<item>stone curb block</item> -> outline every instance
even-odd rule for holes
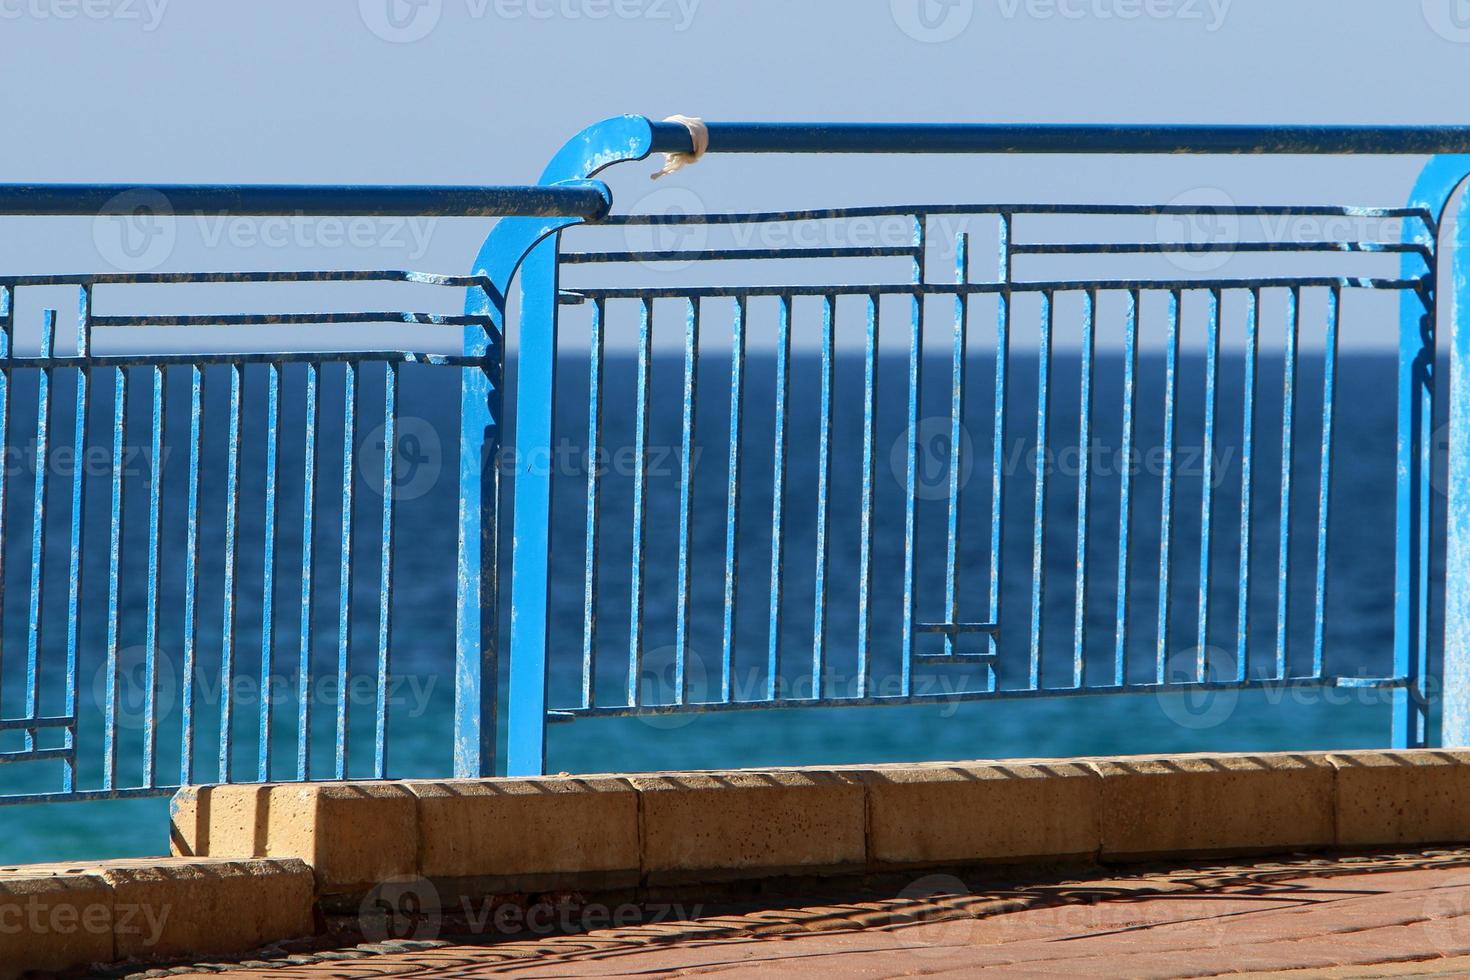
[[[628,777],[629,782],[638,793],[642,808],[641,835],[642,868],[650,884],[673,883],[694,879],[748,877],[753,870],[765,875],[795,872],[859,870],[866,865],[866,790],[860,774],[821,770],[712,773],[677,773]]]
[[[1099,850],[1102,780],[1088,766],[1062,762],[1029,764],[959,764],[940,767],[880,767],[861,774],[868,793],[869,820],[868,857],[877,866],[916,866],[954,864],[980,860],[1036,860],[1052,862],[1092,858]]]
[[[1180,855],[1239,854],[1298,848],[1325,847],[1335,844],[1335,769],[1323,754],[1281,754],[1141,757],[1089,760],[1089,764],[1101,777],[1102,792],[1101,859],[1137,859]]]
[[[1337,770],[1337,844],[1346,847],[1376,845],[1462,842],[1470,839],[1470,751],[1415,750],[1391,752],[1330,753],[1327,757]]]
[[[273,787],[266,799],[266,857],[298,856],[315,870],[318,893],[362,893],[382,881],[412,876],[417,873],[419,832],[417,800],[404,785],[389,783],[352,783]]]
[[[299,860],[192,860],[181,862],[141,862],[135,867],[104,867],[99,870],[113,890],[116,926],[116,956],[120,959],[233,954],[252,950],[275,940],[310,935],[313,931],[314,878],[309,867]]]
[[[268,784],[229,784],[203,787],[185,787],[176,792],[170,803],[171,849],[174,855],[182,857],[204,856],[212,850],[216,856],[265,856],[267,836],[268,795],[274,787]]]
[[[417,874],[436,880],[459,878],[500,878],[547,875],[594,880],[603,888],[636,886],[639,878],[638,794],[627,780],[612,778],[461,780],[430,782],[411,781],[404,784],[417,800],[419,843]]]
[[[113,894],[107,882],[97,875],[59,870],[26,876],[15,872],[0,876],[0,980],[16,980],[27,970],[58,971],[78,966],[111,961],[114,957],[113,932]]]
[[[269,942],[313,934],[314,875],[301,860],[156,859],[25,866],[0,870],[0,980],[21,976],[24,970],[60,970],[125,959],[147,960],[188,955],[229,955],[247,952]]]

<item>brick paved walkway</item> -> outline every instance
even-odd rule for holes
[[[204,980],[256,980],[265,976],[311,980],[381,977],[423,978],[720,975],[877,977],[969,974],[983,969],[998,976],[1057,977],[1177,977],[1231,973],[1257,976],[1297,969],[1332,977],[1470,975],[1470,848],[1327,859],[1307,858],[1098,873],[1098,877],[1003,886],[936,873],[890,889],[817,902],[767,902],[765,908],[703,910],[684,921],[661,921],[561,935],[494,940],[460,937],[468,920],[425,923],[443,938],[370,944],[330,951],[271,951],[237,965],[209,964],[166,974]]]

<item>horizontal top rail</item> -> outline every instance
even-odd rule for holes
[[[588,181],[551,186],[219,185],[204,184],[0,184],[0,215],[47,216],[199,212],[267,216],[462,216],[470,217],[523,216],[569,216],[595,220],[605,215],[612,204],[604,185]]]
[[[710,153],[1066,153],[1089,154],[1148,153],[1201,154],[1400,154],[1421,155],[1470,152],[1470,126],[1256,126],[1007,124],[811,123],[708,122]],[[655,152],[691,152],[691,135],[682,123],[653,122]]]
[[[1266,217],[1298,216],[1417,219],[1431,225],[1434,216],[1426,208],[1322,205],[1131,204],[1066,203],[1062,204],[975,203],[971,204],[927,204],[896,207],[888,205],[841,207],[787,211],[744,212],[688,212],[646,213],[610,215],[600,223],[608,225],[746,224],[790,221],[833,220],[868,217],[920,217],[932,215],[968,215],[991,214],[1015,216],[1038,216],[1053,215],[1115,217],[1181,215],[1259,216]]]
[[[486,276],[462,276],[401,270],[314,270],[310,271],[174,272],[38,274],[26,275],[0,275],[0,287],[57,286],[196,284],[252,284],[366,282],[406,283],[450,287],[493,286]]]
[[[769,296],[786,297],[807,296],[830,297],[854,295],[898,295],[902,296],[945,295],[965,296],[985,294],[1162,290],[1196,291],[1209,290],[1312,288],[1418,291],[1425,288],[1429,278],[1389,278],[1324,276],[1278,276],[1231,279],[1095,279],[959,283],[872,283],[833,285],[726,285],[646,287],[617,287],[579,286],[561,291],[563,303],[580,303],[587,299],[685,299]]]

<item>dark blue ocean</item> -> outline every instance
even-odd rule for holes
[[[637,719],[589,719],[550,727],[549,771],[584,772],[1210,750],[1311,749],[1380,745],[1388,739],[1389,706],[1382,692],[1276,689],[1245,693],[959,701],[876,708],[788,709]],[[447,776],[451,769],[457,504],[458,379],[452,369],[407,365],[401,371],[388,767],[392,777]],[[1371,677],[1391,672],[1395,413],[1393,356],[1344,351],[1339,364],[1324,645],[1327,673]],[[1169,655],[1191,663],[1197,643],[1203,474],[1213,477],[1209,656],[1214,677],[1234,674],[1240,570],[1243,361],[1238,349],[1220,355],[1215,463],[1203,466],[1205,358],[1193,351],[1180,358]],[[721,666],[730,391],[728,355],[702,353],[696,411],[689,677],[694,699],[715,695]],[[760,698],[768,680],[774,408],[773,355],[752,350],[746,368],[734,681],[736,698]],[[585,358],[566,358],[557,406],[552,563],[552,705],[571,705],[580,694],[587,467]],[[642,691],[655,698],[668,695],[676,608],[682,357],[661,351],[652,366]],[[793,357],[780,636],[781,674],[790,691],[808,690],[814,643],[820,360],[808,350]],[[628,688],[634,358],[610,352],[607,366],[601,511],[597,702],[615,704]],[[1037,363],[1033,353],[1012,356],[1001,484],[1005,498],[995,684],[1003,689],[1024,683],[1030,653]],[[861,350],[841,354],[834,369],[825,692],[850,692],[856,672],[863,370]],[[379,597],[383,368],[371,364],[359,376],[352,612],[352,775],[370,773]],[[1075,351],[1059,352],[1051,374],[1042,682],[1069,685],[1073,667],[1078,474],[1079,367]],[[134,786],[141,778],[150,412],[149,372],[136,371],[129,396],[120,600],[119,783]],[[283,370],[274,644],[273,776],[295,773],[301,597],[303,367]],[[218,778],[227,374],[206,371],[196,666],[196,780]],[[177,782],[180,773],[188,379],[179,371],[167,381],[160,581],[157,781]],[[235,670],[234,778],[255,778],[260,707],[265,373],[246,369]],[[1107,683],[1116,647],[1122,360],[1114,349],[1097,354],[1085,626],[1088,682]],[[1140,355],[1125,653],[1129,680],[1151,678],[1157,650],[1164,356],[1151,349]],[[878,381],[872,667],[874,690],[890,694],[900,672],[906,365],[885,355]],[[166,799],[0,807],[0,857],[9,862],[166,852]],[[1253,678],[1275,670],[1283,365],[1263,353],[1257,378],[1247,668]],[[13,385],[6,475],[3,705],[6,718],[23,712],[35,470],[36,378],[20,371]],[[77,686],[81,788],[100,785],[106,673],[111,462],[83,455],[86,493]],[[1323,371],[1322,353],[1303,352],[1297,377],[1287,640],[1291,673],[1311,669]],[[994,362],[975,355],[967,380],[957,590],[962,621],[989,615]],[[924,361],[916,586],[921,620],[944,618],[950,361],[937,351]],[[341,521],[343,367],[327,364],[323,370],[315,536],[314,674],[335,673]],[[43,714],[63,709],[70,471],[55,452],[72,444],[75,377],[60,370],[54,382],[41,655]],[[951,693],[984,689],[993,681],[983,664],[915,668],[915,690]],[[333,762],[333,693],[320,688],[314,706],[312,775],[327,775]],[[58,790],[60,762],[0,766],[3,793]],[[89,444],[111,446],[113,371],[93,372]],[[986,652],[985,638],[961,638],[958,652]],[[2,747],[21,749],[21,733],[9,732]],[[941,650],[938,638],[925,637],[919,653]]]

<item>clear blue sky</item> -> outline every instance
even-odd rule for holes
[[[8,96],[0,175],[8,179],[343,181],[460,181],[529,179],[559,140],[589,120],[625,112],[698,114],[713,119],[906,119],[948,121],[1447,122],[1465,120],[1464,85],[1470,63],[1470,9],[1461,44],[1435,33],[1433,12],[1452,17],[1456,0],[1052,0],[469,0],[257,0],[245,5],[182,0],[0,0],[0,74]],[[927,44],[904,33],[905,9],[925,3],[934,17],[970,18],[954,39]],[[409,26],[435,21],[424,38],[395,44],[376,35],[394,9]]]
[[[0,81],[8,95],[0,151],[0,181],[528,183],[562,140],[591,120],[624,112],[697,114],[708,119],[1298,123],[1467,123],[1465,83],[1470,66],[1470,4],[1462,0],[588,0],[257,0],[241,5],[193,0],[0,0]],[[659,186],[692,187],[707,207],[771,207],[923,199],[1164,200],[1221,189],[1232,199],[1400,204],[1419,161],[1378,158],[1300,162],[1254,159],[1083,160],[1055,157],[1041,160],[949,159],[928,163],[917,195],[913,161],[713,158]],[[402,266],[460,272],[484,235],[485,222],[450,222],[427,241],[360,250],[340,245],[312,264]],[[71,236],[25,221],[0,243],[0,260],[21,272],[96,257],[85,223]],[[624,211],[650,193],[645,164],[609,176]],[[164,267],[197,268],[211,228],[192,228]],[[258,266],[269,259],[213,256],[205,266]]]

